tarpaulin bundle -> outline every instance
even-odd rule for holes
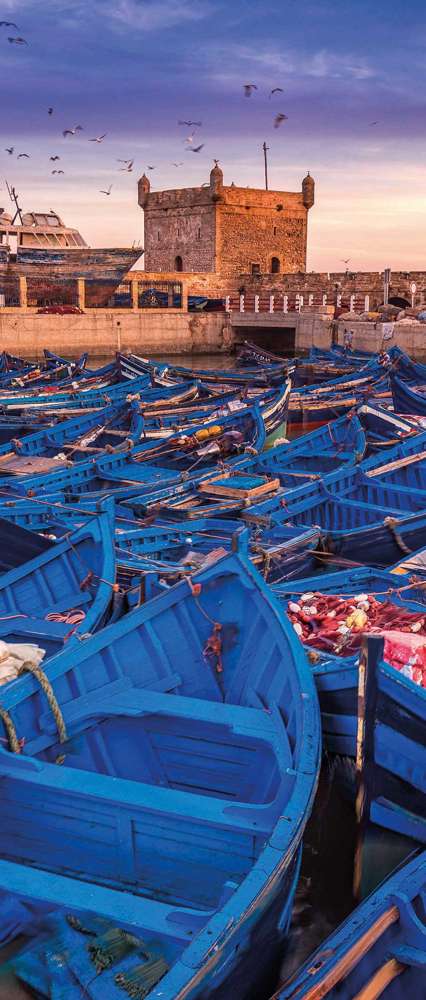
[[[304,644],[344,657],[359,651],[363,633],[381,634],[386,630],[396,630],[403,633],[416,633],[426,636],[426,613],[409,611],[389,600],[380,601],[372,594],[360,594],[346,597],[318,592],[311,592],[300,595],[297,602],[290,600],[287,612],[299,637]]]
[[[426,641],[423,635],[409,634],[404,632],[391,630],[383,633],[385,641],[384,646],[384,660],[415,683],[426,689]]]

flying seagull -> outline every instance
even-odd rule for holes
[[[17,157],[18,159],[21,158],[30,158],[30,154],[24,153],[19,153]]]
[[[269,98],[271,98],[274,94],[279,93],[284,93],[283,88],[279,87],[275,87],[270,91]]]
[[[375,126],[379,124],[379,121],[372,121],[374,122],[370,122],[369,125],[370,127]]]
[[[133,165],[134,160],[117,158],[117,162],[118,162],[126,164],[132,163]]]
[[[198,121],[193,121],[179,120],[178,123],[179,126],[196,127],[202,127],[202,122]]]
[[[65,138],[68,135],[74,135],[78,132],[83,131],[83,127],[81,125],[77,125],[70,129],[65,129],[62,134]]]
[[[100,190],[100,193],[102,193],[108,196],[111,194],[112,188],[113,185],[111,184],[108,189],[109,190]]]
[[[149,170],[153,170],[156,169],[156,165],[147,165],[147,169]]]
[[[53,107],[49,107],[47,112],[50,117],[53,113],[54,109]]]
[[[28,46],[28,43],[24,38],[20,37],[13,37],[9,36],[8,39],[9,43],[12,44],[20,45],[24,45]]]
[[[253,90],[258,90],[258,89],[257,85],[253,84],[245,84],[244,86],[243,84],[244,93],[245,97],[249,98],[252,94]]]
[[[64,171],[62,169],[58,170],[57,171],[56,169],[51,171],[52,175],[59,174],[64,174]]]
[[[50,157],[50,161],[54,162],[60,160],[60,156],[59,155],[55,155]]]
[[[0,22],[0,27],[4,27],[13,28],[17,30],[19,30],[18,26],[13,22],[10,22],[3,20],[1,21]]]
[[[126,161],[126,166],[120,168],[119,167],[120,171],[128,172],[132,172],[134,160],[130,160],[132,161]]]
[[[203,149],[205,144],[203,143],[196,147],[189,147],[187,151],[190,151],[194,153],[198,153]]]
[[[104,139],[106,137],[107,133],[105,133],[101,135],[90,139],[88,141],[92,142],[101,143]]]
[[[274,121],[274,128],[278,128],[285,120],[288,120],[288,116],[283,113],[279,113],[275,116]]]
[[[9,155],[13,155],[14,151],[14,147],[6,147],[5,151],[8,152]]]
[[[341,259],[341,262],[346,263],[344,264],[348,265],[351,259],[352,258],[347,258],[349,259]]]
[[[171,164],[175,167],[181,167],[179,166],[183,165],[183,161],[179,162],[174,162]]]

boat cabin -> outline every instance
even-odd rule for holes
[[[0,207],[0,246],[12,253],[16,253],[19,248],[44,249],[68,249],[88,247],[80,233],[75,229],[67,227],[57,213],[50,211],[45,213],[33,212],[24,213],[19,216],[22,221],[14,221],[11,215]]]

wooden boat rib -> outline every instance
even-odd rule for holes
[[[87,641],[51,659],[46,671],[66,727],[66,740],[59,743],[56,721],[43,702],[36,679],[25,676],[2,689],[2,705],[19,736],[25,738],[24,753],[14,754],[0,748],[0,769],[4,793],[0,845],[2,857],[8,862],[12,885],[22,899],[18,882],[21,863],[31,864],[34,914],[49,894],[48,875],[56,875],[62,912],[79,911],[84,923],[99,901],[99,913],[111,912],[117,895],[128,901],[128,920],[121,904],[115,917],[151,943],[164,959],[160,994],[167,1000],[214,995],[219,986],[223,998],[252,996],[268,963],[275,962],[288,927],[304,826],[313,801],[319,762],[319,732],[316,699],[312,679],[294,635],[257,572],[244,557],[233,552],[188,581],[180,583]],[[70,957],[75,989],[69,997],[82,997],[81,975],[89,997],[99,997],[98,986],[112,999],[121,996],[114,977],[141,962],[133,953],[123,967],[119,960],[100,978],[85,976],[82,964],[86,942],[74,939],[76,961]],[[19,978],[31,985],[39,984],[40,944],[15,964]],[[55,765],[58,744],[65,759],[61,767]],[[249,947],[254,934],[262,949]],[[29,834],[36,823],[37,839]],[[70,814],[75,829],[70,837]]]

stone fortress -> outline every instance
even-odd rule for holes
[[[315,185],[309,174],[303,179],[301,192],[272,191],[224,184],[223,173],[217,162],[211,171],[209,182],[198,187],[152,192],[149,179],[144,175],[138,182],[138,201],[144,212],[144,224],[145,270],[151,272],[215,273],[229,280],[241,274],[288,273],[304,272],[306,268],[308,213],[314,203]]]

